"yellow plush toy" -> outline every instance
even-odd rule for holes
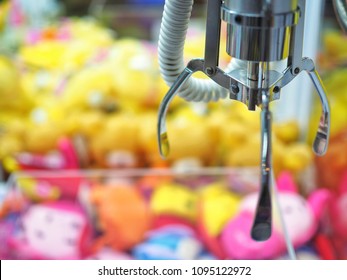
[[[209,235],[215,237],[219,235],[226,224],[237,212],[238,208],[241,198],[237,195],[230,192],[224,184],[220,182],[216,182],[206,186],[202,188],[200,193],[199,200],[200,207],[199,208],[200,212],[201,222]]]
[[[187,219],[188,221],[195,222],[198,214],[197,203],[198,199],[197,194],[186,186],[174,183],[165,183],[158,186],[154,191],[151,198],[150,206],[153,214],[158,215],[164,214],[165,215],[174,215],[181,218]]]
[[[142,110],[147,107],[152,107],[156,103],[158,98],[155,95],[158,88],[159,75],[158,70],[155,66],[155,53],[148,47],[144,43],[134,39],[123,39],[118,41],[117,41],[111,51],[109,62],[110,72],[112,75],[113,85],[120,100],[121,106],[127,110],[137,112]]]
[[[0,109],[2,113],[7,112],[24,114],[28,112],[31,108],[32,104],[29,99],[18,80],[20,79],[20,74],[13,62],[8,58],[0,55]]]
[[[138,157],[139,145],[138,133],[139,121],[136,116],[123,113],[116,113],[106,119],[100,128],[90,140],[90,149],[92,157],[95,161],[98,167],[135,167],[139,165],[140,161]]]
[[[207,117],[200,113],[195,111],[190,107],[182,107],[174,112],[167,120],[169,144],[170,144],[170,152],[167,159],[176,167],[204,166],[212,164],[215,160],[217,153],[217,147],[216,138],[211,127],[207,121]]]
[[[118,106],[118,103],[115,90],[112,81],[112,73],[108,67],[103,63],[87,67],[72,77],[67,84],[65,89],[62,94],[62,104],[67,112],[86,110],[99,110],[108,112],[116,110]]]
[[[12,156],[17,153],[24,150],[25,142],[24,144],[23,138],[25,134],[26,130],[26,121],[23,120],[22,116],[15,115],[7,112],[0,114],[0,159],[4,159],[6,157]]]

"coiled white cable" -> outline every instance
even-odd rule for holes
[[[193,4],[193,0],[166,0],[163,13],[159,36],[158,49],[159,65],[161,74],[166,83],[171,86],[178,77],[183,71],[185,67],[183,54],[184,50],[184,46]],[[181,88],[178,94],[187,101],[202,101],[206,102],[213,101],[217,101],[221,98],[226,98],[228,95],[228,90],[220,86],[212,80],[202,79],[191,77]],[[226,68],[231,69],[230,65]]]

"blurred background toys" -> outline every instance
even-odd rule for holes
[[[254,214],[255,194],[259,187],[260,137],[259,109],[251,113],[241,104],[227,100],[207,104],[186,102],[177,96],[168,112],[168,129],[171,141],[171,156],[165,161],[159,156],[156,131],[158,106],[168,87],[160,76],[157,55],[158,24],[164,1],[114,1],[44,0],[40,1],[8,0],[0,3],[0,138],[1,186],[3,197],[0,201],[0,258],[29,259],[192,259],[287,258],[282,230],[276,215],[273,238],[268,242],[255,244],[247,234]],[[316,158],[311,150],[313,132],[300,130],[301,124],[295,119],[273,120],[273,166],[280,190],[279,198],[291,239],[300,258],[347,259],[346,223],[342,214],[345,206],[345,181],[347,166],[346,69],[346,38],[329,23],[329,28],[322,30],[322,45],[317,59],[329,97],[332,113],[330,148],[325,157]],[[205,16],[205,1],[196,0],[191,23],[184,48],[185,60],[203,56],[204,27],[200,18]],[[221,68],[231,61],[225,50],[226,33],[223,25],[221,49]],[[310,116],[312,128],[316,128],[321,108],[316,104]],[[65,223],[67,230],[53,229],[59,222]],[[70,227],[71,223],[79,222],[81,228]]]

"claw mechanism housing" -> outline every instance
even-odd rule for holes
[[[330,123],[330,115],[329,106],[324,87],[312,59],[307,57],[302,57],[306,0],[208,0],[207,5],[205,48],[204,58],[193,59],[187,65],[183,65],[183,46],[193,3],[193,0],[166,0],[159,37],[159,65],[163,77],[170,87],[159,108],[157,133],[160,153],[165,158],[169,152],[169,143],[165,120],[169,105],[173,98],[178,95],[189,101],[209,101],[227,97],[244,103],[252,111],[257,107],[261,108],[261,167],[260,193],[251,234],[252,238],[259,241],[267,240],[271,236],[272,220],[271,189],[272,160],[271,151],[271,130],[272,114],[269,108],[270,102],[280,98],[281,89],[293,80],[302,70],[308,74],[320,98],[322,109],[319,125],[313,145],[314,152],[318,155],[324,155],[328,146]],[[224,20],[227,30],[226,51],[233,59],[224,71],[218,66],[221,24]],[[202,72],[211,79],[206,82],[191,76],[196,72]],[[283,71],[274,70],[274,65],[281,61],[287,61]]]

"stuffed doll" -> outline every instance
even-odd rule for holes
[[[77,203],[66,201],[57,201],[31,205],[21,216],[22,230],[14,236],[10,243],[11,248],[19,253],[23,259],[80,259],[89,253],[91,243],[91,226],[83,209]]]
[[[286,247],[282,230],[276,212],[273,218],[272,236],[267,240],[262,242],[254,241],[251,237],[251,229],[253,222],[258,193],[248,195],[241,203],[238,214],[227,223],[222,232],[221,237],[221,243],[228,258],[233,259],[270,259],[278,257],[286,251]],[[278,179],[277,183],[279,190],[279,202],[288,233],[289,237],[295,248],[301,247],[312,238],[317,231],[321,218],[330,195],[329,191],[321,189],[314,191],[306,200],[298,194],[292,176],[288,173],[282,173]]]

